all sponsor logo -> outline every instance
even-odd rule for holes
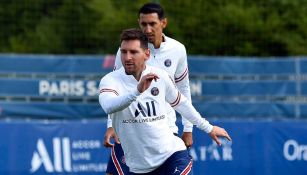
[[[141,105],[141,103],[138,103],[137,105],[137,109],[135,111],[135,117],[139,117],[137,116],[141,115],[144,117],[148,117],[155,116],[158,114],[156,114],[156,110],[155,106],[154,101],[149,101],[151,102],[145,102],[145,106]]]
[[[92,154],[96,151],[101,148],[101,144],[99,140],[74,140],[72,141],[66,137],[62,138],[56,137],[52,139],[51,148],[46,146],[50,144],[41,138],[37,140],[36,147],[33,152],[33,155],[31,161],[31,165],[30,172],[34,174],[40,171],[44,171],[48,173],[63,172],[73,173],[74,172],[105,172],[106,167],[106,163],[99,163],[92,159]]]

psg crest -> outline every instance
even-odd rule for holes
[[[170,67],[172,63],[170,59],[166,59],[164,62],[164,64],[166,67]]]
[[[157,96],[159,93],[159,89],[157,87],[153,87],[151,90],[151,94],[154,96]]]

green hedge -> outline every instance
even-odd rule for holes
[[[165,9],[169,24],[165,32],[169,36],[175,38],[186,45],[188,54],[216,55],[263,56],[274,56],[307,55],[307,1],[303,0],[197,0],[190,1],[185,0],[162,0],[156,1],[162,4]],[[0,52],[64,54],[114,54],[119,46],[119,34],[124,28],[138,27],[137,20],[137,13],[140,6],[147,1],[143,0],[45,0],[29,0],[25,1],[13,0],[1,0],[0,5]]]

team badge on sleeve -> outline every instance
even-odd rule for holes
[[[166,59],[164,62],[164,64],[166,67],[170,67],[172,63],[170,59]]]
[[[151,94],[154,96],[157,96],[159,93],[159,89],[157,87],[153,87],[151,90]]]

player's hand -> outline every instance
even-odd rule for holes
[[[103,145],[106,147],[112,147],[115,145],[111,143],[111,138],[112,138],[114,139],[116,143],[120,144],[119,140],[116,134],[115,133],[114,129],[112,127],[108,128],[105,134],[104,139]]]
[[[158,81],[156,80],[160,78],[156,75],[157,74],[151,73],[148,74],[143,76],[140,81],[137,87],[138,91],[141,93],[148,89],[150,85],[153,80]]]
[[[187,148],[188,146],[188,148],[192,146],[193,142],[193,137],[192,132],[183,132],[182,136],[182,140],[183,140],[186,146]]]
[[[230,142],[232,140],[225,129],[217,126],[213,126],[213,128],[211,132],[209,134],[212,139],[220,146],[221,146],[221,140],[220,142],[219,137],[223,137],[227,138]]]

